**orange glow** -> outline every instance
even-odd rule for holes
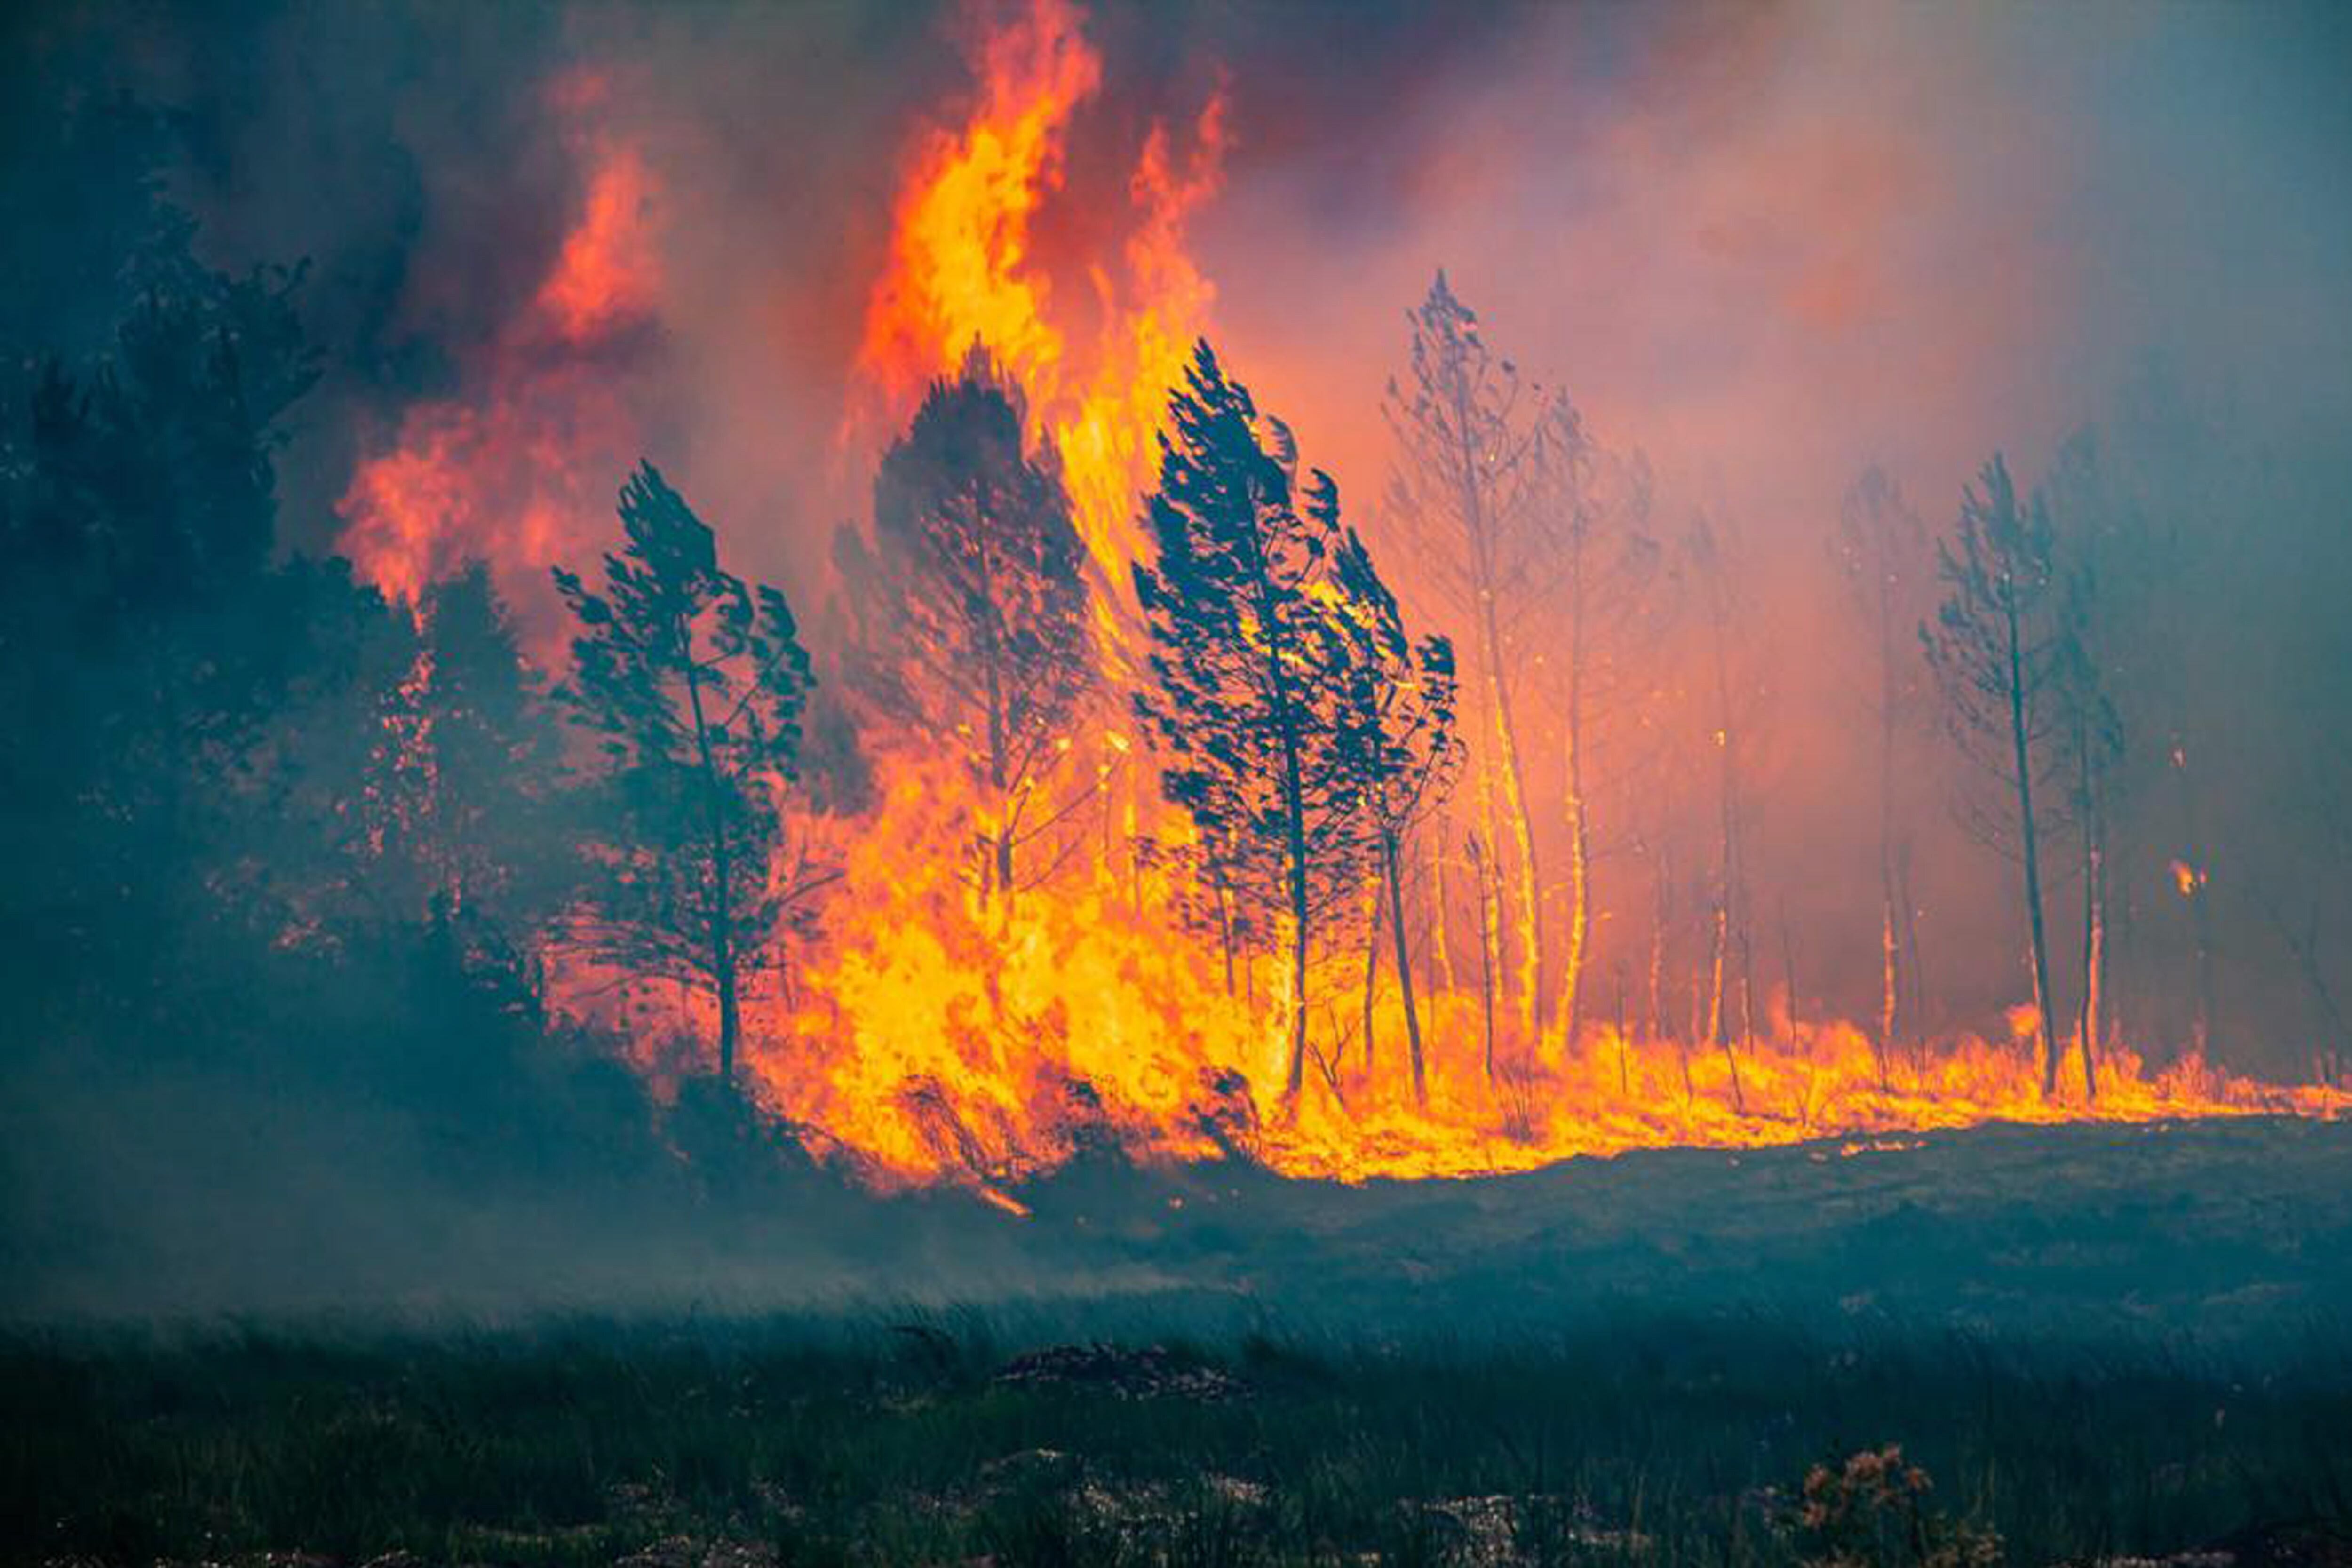
[[[2177,890],[2183,899],[2193,899],[2205,885],[2207,880],[2207,873],[2177,858],[2170,862],[2169,870]]]
[[[2158,1071],[2125,1049],[2104,1056],[2095,1106],[2070,1084],[2046,1100],[2031,1048],[1963,1036],[1895,1059],[1887,1088],[1867,1032],[1847,1022],[1778,1030],[1737,1051],[1738,1093],[1726,1053],[1591,1028],[1571,1047],[1549,1034],[1530,1058],[1495,1082],[1482,1069],[1476,995],[1458,991],[1424,1000],[1430,1076],[1427,1105],[1413,1103],[1397,992],[1381,993],[1369,1066],[1360,1038],[1346,1043],[1294,1108],[1280,1103],[1285,1028],[1267,1001],[1278,989],[1277,963],[1260,961],[1252,1001],[1225,994],[1216,943],[1186,934],[1166,917],[1173,887],[1160,872],[1106,865],[998,910],[949,854],[909,854],[908,846],[945,844],[961,820],[947,775],[903,769],[874,816],[846,834],[845,895],[828,907],[826,935],[798,961],[792,1001],[770,994],[747,1008],[751,1086],[772,1112],[817,1133],[813,1142],[886,1185],[958,1180],[988,1194],[1096,1147],[1117,1146],[1141,1159],[1191,1160],[1237,1152],[1288,1174],[1344,1179],[1471,1176],[1654,1146],[1747,1147],[1838,1138],[1842,1155],[1906,1147],[1903,1135],[2000,1121],[2038,1124],[2277,1112],[2334,1117],[2352,1109],[2352,1095],[2336,1088],[2262,1086],[2191,1058]],[[1360,955],[1340,952],[1322,965],[1314,986],[1341,1017],[1355,1016]],[[708,1034],[710,1006],[698,997],[684,1023]]]
[[[933,129],[921,142],[897,205],[887,265],[871,293],[856,370],[875,399],[877,429],[905,416],[929,379],[952,372],[976,340],[1016,379],[1027,396],[1033,436],[1050,439],[1060,454],[1080,533],[1118,603],[1129,593],[1128,566],[1141,541],[1134,521],[1137,499],[1150,479],[1169,391],[1178,384],[1193,339],[1203,331],[1213,291],[1185,249],[1185,220],[1217,190],[1226,141],[1223,99],[1212,98],[1192,126],[1190,155],[1180,159],[1164,127],[1154,126],[1142,145],[1126,194],[1134,216],[1116,270],[1100,258],[1046,258],[1036,251],[1032,220],[1062,185],[1064,154],[1075,114],[1101,87],[1101,58],[1081,36],[1079,15],[1066,0],[1036,0],[977,50],[978,95],[970,117],[957,129]],[[1091,334],[1080,329],[1087,304],[1098,321]]]
[[[537,305],[562,340],[576,345],[588,343],[649,313],[656,285],[646,220],[651,199],[651,177],[633,148],[610,150],[592,172],[583,213],[562,245],[555,268],[540,289]]]
[[[635,426],[599,355],[651,321],[659,280],[654,257],[655,182],[635,149],[576,128],[569,141],[586,171],[581,204],[530,307],[488,347],[467,395],[411,405],[394,439],[361,460],[336,510],[345,524],[339,546],[362,577],[394,601],[415,605],[425,588],[478,558],[492,564],[508,594],[541,594],[548,565],[593,555],[609,530],[613,475],[635,457]],[[601,86],[593,77],[556,83],[549,97],[567,115],[588,113],[602,102]]]
[[[887,441],[932,378],[953,373],[976,340],[1022,386],[1034,439],[1057,450],[1096,573],[1105,705],[1076,716],[1038,795],[1068,804],[1038,886],[991,900],[971,858],[987,808],[932,738],[867,728],[877,803],[857,820],[796,824],[794,854],[820,838],[840,870],[808,924],[758,966],[744,1004],[743,1068],[750,1091],[820,1151],[885,1184],[961,1181],[1015,1214],[1003,1188],[1099,1146],[1166,1161],[1242,1153],[1286,1173],[1342,1178],[1464,1176],[1665,1143],[1727,1147],[1826,1139],[1844,1156],[1906,1147],[1906,1135],[1994,1121],[2135,1120],[2267,1111],[2339,1115],[2352,1099],[2335,1088],[2268,1089],[2192,1059],[2156,1071],[2126,1049],[2100,1059],[2098,1102],[2042,1095],[2032,1006],[2011,1010],[2009,1040],[1960,1036],[1923,1049],[1883,1052],[1859,1026],[1831,1021],[1692,1045],[1589,1025],[1576,1038],[1517,1024],[1487,1056],[1472,928],[1500,960],[1501,884],[1437,845],[1408,858],[1454,881],[1450,910],[1418,891],[1406,919],[1457,936],[1417,965],[1428,1099],[1415,1101],[1393,974],[1363,1008],[1364,948],[1334,943],[1309,983],[1315,1061],[1295,1102],[1283,1099],[1288,1005],[1278,963],[1244,954],[1230,971],[1218,938],[1181,918],[1182,873],[1142,845],[1182,846],[1190,830],[1159,805],[1154,763],[1115,728],[1136,663],[1127,643],[1139,495],[1150,483],[1169,395],[1215,297],[1186,247],[1187,223],[1217,193],[1227,139],[1223,101],[1213,98],[1181,135],[1156,126],[1135,152],[1118,240],[1101,256],[1052,254],[1050,217],[1078,115],[1102,89],[1103,65],[1067,0],[1035,0],[976,47],[969,112],[924,132],[909,156],[856,356],[858,437]],[[611,483],[631,456],[632,424],[584,351],[648,319],[659,283],[651,226],[659,194],[637,156],[589,140],[586,200],[517,341],[504,346],[478,398],[414,410],[393,447],[362,465],[345,500],[346,546],[369,579],[404,599],[475,552],[509,568],[590,560],[611,536]],[[551,954],[554,1003],[625,1031],[637,1065],[658,1082],[706,1068],[716,1005],[675,983],[592,973]]]

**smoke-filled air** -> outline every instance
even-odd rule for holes
[[[0,1568],[2348,1568],[2352,1524],[2352,7],[2307,0],[51,0],[0,18]]]
[[[1310,1179],[1466,1178],[1660,1146],[1876,1148],[1970,1125],[2342,1114],[2352,1102],[2349,454],[2352,139],[2325,8],[1149,6],[1032,1],[932,6],[72,8],[11,23],[5,392],[7,1028],[22,1129],[16,1245],[73,1276],[91,1226],[282,1158],[369,1193],[335,1147],[391,1116],[423,1164],[520,1121],[562,1163],[596,1140],[686,1167],[747,1139],[877,1194],[965,1190],[1004,1208],[1074,1159],[1234,1163]],[[269,1152],[157,1172],[138,1150],[222,1098]]]

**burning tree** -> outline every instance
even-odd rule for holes
[[[1717,868],[1710,913],[1704,1034],[1725,1054],[1736,1108],[1745,1108],[1731,1026],[1731,980],[1736,963],[1741,1045],[1752,1045],[1755,1019],[1752,932],[1748,896],[1743,770],[1748,736],[1745,705],[1735,702],[1735,648],[1741,623],[1737,585],[1740,576],[1736,541],[1727,528],[1703,512],[1695,517],[1684,544],[1707,625],[1707,650],[1712,686],[1710,739],[1717,758]]]
[[[1402,863],[1403,845],[1414,826],[1439,805],[1452,784],[1460,752],[1455,731],[1456,678],[1452,643],[1439,635],[1411,642],[1394,595],[1381,581],[1361,539],[1350,529],[1336,556],[1334,574],[1354,640],[1349,721],[1342,731],[1344,763],[1375,838],[1408,1037],[1410,1063],[1416,1101],[1426,1099],[1425,1068],[1404,918]],[[1368,984],[1365,1055],[1370,1060],[1370,987]],[[1370,952],[1377,953],[1377,912]]]
[[[1384,618],[1376,574],[1341,526],[1336,485],[1318,470],[1300,484],[1287,429],[1260,416],[1244,386],[1229,380],[1204,342],[1171,404],[1171,434],[1163,437],[1160,484],[1147,504],[1156,563],[1135,566],[1135,582],[1151,643],[1152,686],[1136,695],[1137,712],[1171,754],[1161,780],[1167,796],[1190,815],[1206,844],[1221,847],[1218,868],[1236,897],[1280,911],[1288,945],[1291,1016],[1286,1094],[1294,1100],[1302,1088],[1307,1048],[1308,963],[1317,913],[1360,885],[1367,850],[1361,771],[1379,747],[1366,742],[1368,681],[1360,637]]]
[[[1998,454],[1980,470],[1980,485],[1966,489],[1955,536],[1938,544],[1940,576],[1948,590],[1933,622],[1921,625],[1922,645],[1945,701],[1950,731],[1964,754],[2003,792],[2000,805],[1966,811],[1967,825],[1988,844],[2013,845],[2020,858],[2030,942],[2034,1011],[2045,1095],[2057,1087],[2058,1056],[2040,862],[2040,826],[2034,791],[2053,782],[2061,720],[2054,701],[2066,652],[2063,628],[2053,615],[2054,540],[2047,506],[2040,495],[2021,508],[2005,462]]]
[[[719,1005],[718,1068],[721,1084],[731,1085],[740,1027],[740,984],[747,959],[771,941],[792,900],[771,883],[771,863],[782,830],[778,789],[794,776],[802,713],[814,680],[783,594],[771,586],[750,587],[719,565],[713,534],[650,463],[644,463],[621,490],[619,512],[628,541],[624,552],[604,556],[605,592],[592,592],[575,574],[556,568],[555,584],[579,625],[573,679],[561,692],[582,725],[603,735],[612,835],[607,875],[590,896],[593,912],[579,928],[588,945],[640,973],[697,979],[715,990]]]
[[[1010,900],[1015,889],[1016,851],[1062,815],[1049,806],[1042,821],[1031,818],[1032,801],[1066,738],[1069,720],[1093,679],[1085,547],[1072,521],[1071,503],[1050,450],[1033,455],[1024,447],[1022,397],[976,343],[957,378],[933,383],[908,432],[885,454],[875,486],[875,550],[866,583],[869,659],[860,681],[885,709],[931,744],[953,744],[982,803],[979,836],[984,855],[983,883],[994,896]]]
[[[1518,723],[1513,707],[1514,637],[1553,568],[1550,504],[1557,498],[1554,445],[1574,423],[1563,418],[1559,399],[1523,384],[1513,363],[1492,353],[1480,335],[1475,315],[1454,295],[1441,271],[1422,307],[1408,312],[1412,331],[1409,385],[1391,382],[1384,408],[1400,449],[1391,486],[1391,508],[1425,540],[1450,610],[1472,626],[1479,693],[1495,751],[1492,767],[1517,872],[1517,1010],[1522,1036],[1532,1044],[1541,1009],[1542,952],[1539,879]]]

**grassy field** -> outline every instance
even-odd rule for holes
[[[1118,1340],[1050,1342],[1049,1324],[972,1313],[905,1319],[583,1321],[479,1331],[19,1331],[0,1341],[0,1559],[11,1563],[850,1564],[1612,1563],[2074,1563],[2226,1548],[2236,1563],[2349,1561],[2352,1518],[2352,1345],[2325,1334],[2201,1355],[2145,1344],[2099,1352],[1922,1329],[1822,1336],[1776,1319],[1650,1319],[1559,1334],[1360,1343],[1267,1331],[1192,1342],[1153,1338],[1143,1319],[1083,1328]]]

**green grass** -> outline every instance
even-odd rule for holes
[[[0,1562],[247,1562],[293,1551],[355,1563],[397,1551],[432,1563],[697,1563],[732,1542],[736,1563],[1000,1564],[1528,1562],[1794,1563],[1812,1550],[1795,1510],[1810,1466],[1893,1442],[1933,1477],[1932,1509],[2001,1536],[2011,1563],[2179,1552],[2256,1525],[2352,1515],[2352,1357],[2339,1337],[2213,1361],[2151,1349],[2064,1350],[1888,1330],[1830,1339],[1772,1321],[1660,1322],[1481,1342],[1371,1345],[1262,1336],[1181,1343],[1129,1380],[1180,1384],[1181,1392],[1003,1376],[1022,1330],[974,1315],[901,1330],[884,1321],[584,1323],[465,1332],[290,1330],[18,1333],[0,1340]]]

